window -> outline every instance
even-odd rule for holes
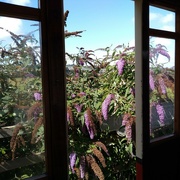
[[[20,173],[15,173],[8,169],[4,160],[0,166],[6,174],[6,180],[11,173],[15,176],[24,178],[31,177],[31,179],[65,179],[68,177],[67,172],[68,165],[67,164],[67,147],[66,120],[66,113],[65,89],[64,74],[65,70],[64,51],[64,33],[62,16],[63,18],[63,8],[62,1],[51,2],[39,1],[30,1],[36,4],[32,7],[27,7],[26,5],[18,4],[18,5],[7,3],[0,1],[0,18],[6,22],[10,17],[14,27],[19,24],[20,26],[22,22],[26,24],[25,35],[23,31],[17,34],[7,30],[9,29],[4,22],[2,25],[1,32],[5,31],[14,42],[15,45],[10,46],[6,46],[2,43],[9,43],[8,39],[4,39],[8,41],[6,42],[1,40],[1,63],[6,67],[10,64],[14,74],[7,73],[6,76],[12,76],[16,80],[8,78],[8,82],[13,89],[16,84],[17,86],[13,93],[17,93],[17,89],[24,92],[24,96],[16,99],[22,102],[27,100],[29,97],[33,98],[26,102],[28,105],[32,104],[32,99],[39,103],[42,99],[41,113],[37,113],[40,119],[43,117],[44,122],[44,126],[41,126],[40,129],[45,132],[38,136],[33,140],[37,141],[37,138],[44,139],[43,143],[45,146],[41,148],[44,154],[39,160],[36,156],[34,159],[28,156],[23,161],[20,165],[20,158],[16,158],[20,155],[23,155],[24,152],[20,154],[15,154],[13,161],[7,161],[15,171],[21,169]],[[24,54],[20,57],[18,56],[19,50],[15,47],[19,42],[15,39],[16,37],[26,47],[21,47]],[[34,66],[35,72],[31,71],[32,57],[27,54],[27,50],[36,60],[37,66]],[[25,169],[29,164],[33,166],[36,170],[31,173],[33,174],[26,174]],[[22,116],[18,115],[18,122],[20,118],[26,123],[27,119],[26,115],[23,111]],[[10,47],[17,56],[13,56],[12,59],[7,59],[12,55],[8,53]],[[31,54],[30,50],[34,50],[33,48],[37,50],[36,57]],[[34,75],[41,78],[32,84],[30,82],[34,81]],[[17,112],[9,114],[7,114],[13,118],[17,115]],[[37,161],[41,164],[42,169],[35,165]],[[12,67],[12,63],[18,59],[19,67],[16,63]],[[20,136],[18,136],[18,141],[23,148],[22,140],[20,142]],[[34,116],[36,113],[32,116],[30,115],[30,119],[35,122]],[[30,142],[28,147],[35,146],[31,144],[29,137],[28,141]],[[5,149],[1,149],[1,154],[5,152]],[[3,100],[10,101],[6,96]],[[11,106],[9,109],[6,105],[8,112],[11,111]],[[22,137],[24,136],[23,132],[19,131],[19,135],[22,133]],[[31,156],[33,156],[32,152],[29,147]],[[34,169],[29,167],[29,172]],[[24,82],[28,86],[22,86]],[[32,130],[31,133],[26,135],[32,136]],[[26,61],[21,62],[22,59],[26,59]],[[28,76],[24,78],[23,73]],[[16,95],[10,98],[16,98]],[[37,3],[41,5],[37,7]],[[25,48],[29,46],[29,50]],[[62,58],[62,62],[58,60]],[[4,139],[0,139],[7,143]],[[27,164],[27,160],[31,163]],[[0,174],[3,178],[3,173]],[[29,33],[30,30],[33,34]],[[21,69],[22,65],[24,69]],[[37,43],[36,45],[32,42]],[[39,173],[34,173],[36,171]]]
[[[1,132],[1,169],[0,177],[3,179],[10,179],[23,177],[29,177],[41,174],[45,172],[45,154],[44,131],[43,109],[42,92],[41,58],[41,51],[39,33],[39,22],[14,18],[0,17],[1,41],[1,56],[0,60],[1,72],[1,96],[0,100]]]
[[[39,0],[23,0],[25,1],[21,0],[19,1],[13,0],[1,0],[0,2],[3,2],[11,4],[24,6],[27,7],[39,8]]]
[[[135,1],[136,13],[135,23],[136,29],[136,40],[135,44],[136,50],[136,116],[137,120],[136,123],[136,143],[137,169],[137,178],[153,179],[158,177],[167,179],[168,177],[171,178],[166,171],[168,171],[176,177],[175,166],[165,166],[168,164],[173,164],[171,160],[175,160],[178,155],[178,151],[172,151],[178,147],[179,138],[179,86],[178,88],[179,80],[179,52],[177,48],[179,47],[179,2],[164,0],[154,1],[148,0],[146,1]],[[171,107],[169,113],[166,106],[163,116],[167,121],[171,122],[171,127],[163,128],[157,123],[160,128],[155,129],[155,123],[151,128],[150,117],[153,114],[153,120],[158,120],[156,116],[157,111],[156,106],[150,107],[150,102],[153,100],[151,92],[149,80],[151,79],[150,75],[150,70],[153,66],[150,62],[151,58],[151,53],[154,53],[153,44],[157,48],[165,48],[163,58],[162,55],[158,55],[159,59],[157,66],[159,67],[160,63],[167,63],[162,66],[175,67],[173,72],[175,76],[173,76],[175,83],[175,93],[171,104],[167,105]],[[157,23],[153,23],[153,20],[162,13],[167,17],[163,22],[167,24],[163,27],[160,23],[160,18],[157,19]],[[165,56],[165,52],[170,53],[171,58],[169,62],[168,58]],[[167,47],[159,45],[164,42],[168,42]],[[165,159],[163,158],[171,152],[171,156]],[[152,128],[156,131],[152,135]],[[153,164],[153,167],[149,168],[149,164]],[[170,25],[174,25],[174,27],[170,29]],[[162,77],[158,75],[157,79]],[[150,110],[154,110],[152,114]],[[161,166],[161,170],[157,169]],[[158,12],[156,15],[154,11]]]
[[[172,10],[168,10],[161,8],[150,6],[149,20],[150,24],[149,39],[150,48],[149,49],[149,66],[150,72],[149,70],[150,93],[149,97],[150,99],[150,139],[153,141],[164,138],[168,137],[170,135],[174,135],[176,123],[175,122],[175,114],[176,106],[175,108],[176,95],[177,93],[175,92],[177,80],[175,74],[177,64],[175,62],[176,57],[175,53],[176,47],[175,48],[176,42],[176,27],[175,23],[176,21],[175,17],[176,13]]]

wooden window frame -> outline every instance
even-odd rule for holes
[[[65,70],[65,54],[64,31],[64,20],[63,1],[59,0],[54,0],[48,1],[40,0],[40,8],[34,8],[4,3],[0,2],[0,16],[24,19],[29,20],[39,21],[40,23],[41,50],[42,68],[42,76],[43,98],[43,102],[45,122],[45,146],[46,150],[45,154],[46,158],[46,173],[39,176],[30,178],[31,180],[37,179],[41,180],[52,179],[67,179],[68,175],[67,139],[66,105]]]
[[[180,96],[178,92],[180,92],[180,85],[179,87],[180,79],[180,75],[179,71],[180,65],[180,54],[178,50],[179,45],[180,41],[180,24],[179,26],[180,19],[180,15],[178,7],[178,5],[172,4],[172,2],[171,1],[169,5],[167,2],[157,1],[155,2],[150,0],[149,2],[149,6],[152,6],[168,10],[175,13],[175,32],[172,32],[161,30],[150,28],[149,29],[149,36],[164,38],[175,40],[175,97],[174,101],[175,105],[174,124],[174,133],[170,135],[164,136],[151,141],[152,144],[155,144],[160,142],[161,141],[166,141],[169,139],[175,138],[179,136],[180,136],[180,121],[178,120],[180,115],[180,110],[179,112],[180,105],[179,100],[180,102]]]
[[[141,62],[138,62],[136,71],[139,72],[139,76],[137,76],[137,81],[136,83],[137,87],[137,91],[136,102],[141,102],[141,108],[139,111],[139,105],[137,108],[137,112],[140,111],[139,116],[143,115],[141,121],[139,125],[143,129],[142,133],[142,137],[138,134],[135,136],[140,138],[138,139],[143,139],[143,146],[148,147],[154,143],[150,143],[149,124],[149,94],[146,92],[149,92],[149,80],[148,82],[149,76],[149,36],[153,36],[157,37],[168,38],[176,40],[175,43],[175,85],[176,83],[175,90],[175,130],[174,134],[169,136],[160,138],[154,141],[158,142],[178,137],[180,136],[180,122],[178,118],[180,114],[179,107],[180,109],[180,96],[178,92],[180,92],[180,74],[179,70],[180,66],[180,53],[178,50],[180,43],[180,20],[179,3],[175,4],[168,0],[164,1],[144,0],[143,2],[140,0],[136,0],[136,6],[140,6],[136,10],[137,18],[142,19],[136,21],[136,46],[135,44],[136,50],[136,60],[141,59]],[[176,23],[176,27],[175,32],[171,32],[160,30],[149,28],[149,6],[154,6],[175,12]],[[142,87],[142,90],[138,90],[139,87]],[[137,126],[136,130],[139,131]],[[140,10],[142,12],[137,12]],[[169,4],[166,2],[170,2]]]
[[[175,0],[135,0],[135,47],[136,73],[135,77],[136,91],[136,153],[137,161],[136,166],[137,174],[136,179],[139,180],[144,179],[148,179],[149,167],[149,155],[152,149],[160,146],[164,142],[168,143],[175,139],[176,143],[180,136],[180,122],[178,119],[180,111],[179,112],[180,104],[180,96],[178,92],[180,92],[180,70],[180,53],[177,48],[180,47],[180,3]],[[149,92],[149,76],[149,36],[170,37],[173,39],[176,39],[175,44],[175,85],[176,83],[175,90],[175,127],[174,134],[171,136],[159,139],[153,142],[150,142],[149,111]],[[175,33],[168,32],[164,31],[156,30],[149,28],[149,6],[151,5],[176,12],[176,26]]]

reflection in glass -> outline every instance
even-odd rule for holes
[[[20,28],[10,24],[6,28],[0,23],[0,103],[0,165],[0,179],[17,179],[26,178],[44,173],[45,171],[45,162],[44,153],[45,149],[44,144],[44,127],[42,99],[41,65],[41,59],[39,39],[39,23],[32,21],[24,21],[17,19],[6,18],[7,22],[17,21]],[[29,24],[35,25],[30,27]]]
[[[39,8],[39,0],[0,0],[0,2],[2,2],[16,5],[27,6],[28,7]]]
[[[171,11],[165,10],[161,8],[153,7],[155,6],[150,6],[150,12],[149,16],[150,28],[162,30],[168,31],[175,32],[175,13]]]
[[[149,54],[150,66],[149,78],[150,92],[149,90],[150,96],[150,133],[151,139],[162,137],[168,135],[173,134],[174,130],[174,85],[175,87],[174,80],[175,76],[174,75],[175,71],[174,70],[175,60],[174,62],[175,44],[174,40],[162,38],[158,38],[152,37],[150,39],[150,56]]]

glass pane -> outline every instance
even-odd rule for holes
[[[16,5],[27,6],[28,7],[39,8],[39,0],[0,0],[0,2],[2,2]]]
[[[152,28],[162,30],[168,31],[175,32],[175,13],[171,11],[165,10],[161,8],[153,7],[155,6],[150,6],[150,12],[149,16],[150,28]]]
[[[175,91],[174,87],[175,77],[175,41],[171,39],[152,37],[150,39],[150,75],[149,79],[150,83],[150,133],[151,139],[153,139],[166,136],[174,133],[174,97]]]
[[[65,0],[64,5],[66,21],[65,31],[66,58],[67,64],[66,68],[67,72],[66,82],[68,134],[69,146],[69,179],[86,179],[88,175],[90,179],[135,179],[136,170],[135,163],[134,129],[135,123],[135,96],[134,92],[135,82],[134,39],[134,5],[133,1],[121,1],[117,0],[109,1],[99,1],[95,0],[89,1],[76,1],[76,2]]]
[[[39,29],[39,22],[10,18],[0,17],[0,128],[0,179],[12,180],[13,179],[22,179],[45,173],[45,159],[44,154],[45,150],[44,141],[44,123],[43,118],[42,95],[41,66],[40,42]]]

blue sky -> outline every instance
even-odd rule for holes
[[[130,0],[93,0],[89,1],[85,0],[64,0],[64,11],[69,10],[69,15],[67,21],[67,27],[64,29],[70,32],[84,30],[81,37],[72,37],[65,40],[66,51],[70,53],[79,53],[77,48],[83,47],[88,50],[94,50],[98,48],[103,48],[111,46],[115,47],[124,43],[126,45],[130,44],[130,46],[134,45],[135,34],[134,31],[135,24],[134,23],[134,1]],[[174,31],[175,27],[175,18],[174,13],[156,8],[150,6],[150,28],[157,28],[170,31]],[[30,25],[36,22],[29,22],[18,19],[7,18],[5,17],[0,17],[0,27],[3,27],[17,34],[27,34],[30,30]],[[0,2],[4,2],[27,6],[32,7],[38,7],[38,0],[0,0]],[[174,41],[167,39],[163,39],[155,38],[154,41],[155,44],[162,43],[167,47],[172,58],[174,58]],[[7,33],[0,31],[0,41],[7,38]]]
[[[38,1],[40,0],[0,0],[0,2],[4,2],[18,5],[22,5],[25,6],[38,8]]]
[[[93,0],[89,1],[83,0],[64,0],[64,11],[69,10],[69,14],[67,20],[67,25],[66,30],[70,31],[86,30],[82,33],[82,37],[73,37],[66,39],[66,50],[72,52],[77,52],[77,47],[83,47],[86,49],[90,49],[94,50],[98,48],[104,48],[111,45],[114,47],[121,44],[127,44],[134,40],[134,5],[133,1],[128,0],[124,1],[120,0],[107,1],[101,0]]]
[[[72,37],[65,40],[66,51],[70,53],[77,53],[79,50],[75,47],[83,47],[88,50],[94,50],[98,48],[104,48],[110,46],[115,47],[122,44],[133,46],[135,39],[134,2],[130,0],[112,0],[114,1],[94,0],[89,1],[81,0],[64,0],[64,11],[69,10],[69,15],[67,19],[67,26],[66,28],[69,32],[81,30],[86,30],[82,33],[82,37]],[[170,31],[175,31],[175,14],[172,12],[153,7],[150,7],[150,27],[153,28]],[[174,66],[174,42],[173,40],[158,38],[153,38],[154,44],[158,44],[161,43],[167,47],[172,60],[170,66]],[[159,63],[162,63],[168,60],[160,56]]]
[[[18,35],[24,35],[32,31],[33,30],[37,29],[37,26],[35,27],[30,26],[33,24],[37,24],[38,22],[26,20],[11,18],[0,16],[0,27],[4,27],[3,28],[13,32],[14,33]],[[38,0],[0,0],[0,2],[2,2],[19,5],[31,7],[38,8]],[[9,42],[10,38],[9,33],[3,30],[0,30],[0,42],[1,42],[6,45]]]

